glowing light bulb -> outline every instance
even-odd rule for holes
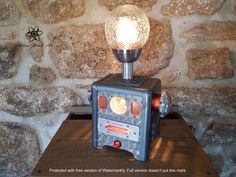
[[[117,32],[117,42],[123,46],[125,48],[134,48],[136,47],[131,45],[136,43],[135,42],[137,39],[137,33],[136,28],[137,30],[137,24],[134,23],[129,19],[125,17],[124,18],[120,18],[120,20],[118,22],[117,29],[116,34]]]
[[[148,18],[144,12],[136,6],[132,5],[124,5],[118,7],[112,11],[110,16],[107,19],[105,23],[105,30],[106,38],[108,42],[112,49],[123,50],[131,50],[141,48],[146,42],[149,36],[150,26]]]

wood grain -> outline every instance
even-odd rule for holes
[[[161,177],[211,177],[219,177],[212,165],[183,119],[161,119],[161,129],[160,137],[156,139],[151,149],[150,148],[149,160],[145,162],[136,161],[130,153],[123,151],[107,147],[100,150],[92,148],[91,143],[91,120],[68,120],[64,121],[60,128],[48,146],[34,170],[31,177],[45,176],[43,177],[57,176],[100,177],[118,177],[122,176],[137,177]],[[105,170],[107,169],[116,170],[116,172],[99,172],[99,170]],[[51,172],[56,169],[61,169],[67,172]],[[90,172],[85,171],[90,169]]]

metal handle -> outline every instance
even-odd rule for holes
[[[91,105],[92,101],[92,89],[91,89],[87,91],[87,96],[88,100],[90,103]]]
[[[168,93],[167,91],[162,91],[160,99],[159,113],[161,118],[165,117],[170,111],[171,109],[172,104],[171,102],[171,98]]]

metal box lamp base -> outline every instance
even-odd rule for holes
[[[152,105],[152,100],[155,94],[160,94],[161,90],[161,81],[156,78],[150,78],[139,76],[134,76],[132,80],[127,80],[123,79],[121,74],[112,74],[94,83],[92,87],[92,106],[93,128],[92,143],[94,147],[100,149],[104,146],[110,146],[131,152],[134,156],[135,159],[143,161],[147,160],[149,148],[154,139],[159,133],[160,128],[159,119],[160,121],[159,111],[154,111]]]

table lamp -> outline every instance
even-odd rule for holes
[[[106,38],[116,58],[123,63],[123,70],[122,74],[110,74],[93,83],[89,98],[92,104],[92,143],[93,147],[100,149],[106,146],[110,146],[119,149],[125,150],[132,153],[135,159],[142,161],[147,160],[150,147],[159,133],[160,127],[160,118],[168,114],[170,107],[170,99],[166,92],[161,92],[161,81],[156,78],[151,78],[143,76],[133,75],[133,62],[137,60],[141,53],[143,45],[147,42],[150,30],[149,20],[145,13],[140,9],[133,5],[123,5],[113,10],[105,23],[105,32]]]

